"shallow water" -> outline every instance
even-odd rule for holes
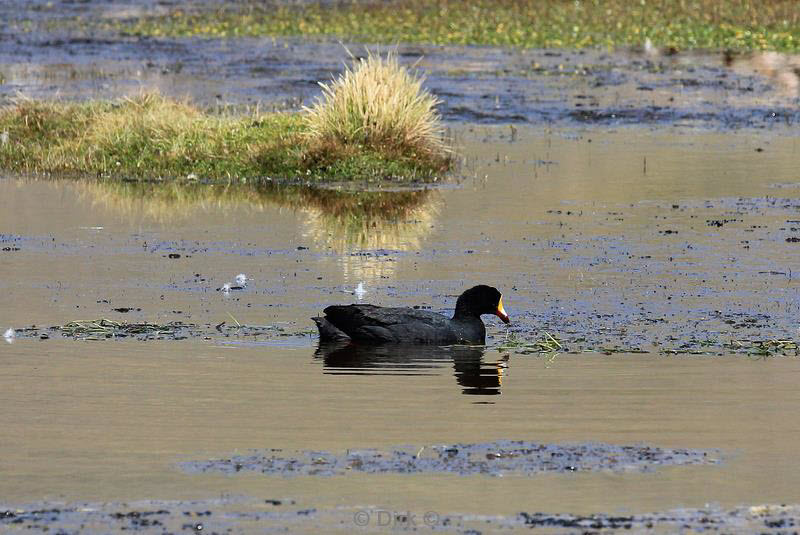
[[[642,512],[717,502],[726,506],[748,503],[797,501],[798,472],[792,462],[797,434],[796,362],[786,359],[755,362],[739,358],[694,359],[633,356],[559,356],[553,363],[531,357],[511,360],[499,395],[486,404],[464,395],[450,366],[415,375],[330,376],[306,349],[222,347],[199,342],[135,344],[126,342],[78,345],[73,341],[28,342],[4,348],[3,421],[3,495],[21,502],[46,498],[97,501],[210,498],[225,493],[294,500],[304,507],[367,506],[448,513],[513,514],[521,510],[569,512]],[[590,473],[525,476],[372,475],[290,478],[252,474],[229,476],[182,473],[176,463],[265,448],[326,450],[485,441],[507,437],[526,438],[544,442],[596,441],[623,444],[645,442],[670,447],[723,448],[723,465],[662,468],[652,473]]]
[[[223,494],[282,500],[322,512],[368,508],[446,514],[513,515],[521,511],[585,513],[648,512],[716,503],[725,506],[799,502],[800,471],[794,457],[800,425],[797,357],[733,354],[723,345],[739,339],[797,339],[800,212],[797,138],[744,131],[724,134],[516,129],[476,126],[458,130],[465,157],[460,184],[418,195],[397,213],[363,213],[338,196],[302,209],[286,192],[167,195],[106,185],[0,178],[0,328],[59,325],[72,320],[105,317],[129,321],[182,321],[211,327],[183,341],[83,341],[22,337],[0,345],[1,494],[10,504],[44,500],[112,501],[213,499]],[[250,473],[227,475],[182,472],[179,462],[218,458],[271,448],[320,451],[485,442],[510,439],[552,444],[582,442],[721,450],[721,465],[658,467],[647,473],[592,472],[491,476],[379,474],[287,478]],[[318,355],[310,317],[330,303],[355,301],[354,288],[362,282],[365,302],[429,306],[447,312],[462,289],[481,281],[500,287],[517,336],[535,340],[546,330],[566,342],[571,353],[537,355],[497,350],[508,334],[497,319],[488,319],[489,347],[458,359],[435,352]],[[285,335],[226,336],[212,327],[220,322],[282,326]],[[669,356],[664,350],[709,341],[707,354]],[[249,278],[243,291],[218,291],[241,272]],[[602,353],[614,347],[645,349],[648,354]]]

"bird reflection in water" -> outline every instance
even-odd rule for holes
[[[508,366],[508,357],[504,356],[498,362],[484,362],[485,347],[479,346],[452,346],[444,347],[416,345],[389,344],[372,346],[347,343],[320,344],[314,356],[323,360],[324,373],[339,375],[392,375],[405,376],[438,375],[434,370],[452,363],[457,384],[462,387],[462,393],[466,395],[499,395],[503,377]]]

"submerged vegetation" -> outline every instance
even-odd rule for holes
[[[149,17],[115,23],[115,29],[136,35],[159,36],[186,36],[203,35],[221,37],[257,36],[326,36],[361,42],[455,44],[534,47],[642,46],[648,38],[654,45],[683,49],[800,50],[800,11],[795,0],[776,0],[768,2],[753,0],[548,0],[495,0],[426,2],[419,0],[394,0],[386,2],[365,1],[304,3],[297,4],[249,2],[212,11],[176,9],[168,16]]]
[[[21,100],[0,111],[0,168],[23,172],[70,173],[129,178],[167,178],[188,177],[219,181],[247,181],[277,178],[329,180],[377,179],[432,180],[447,170],[450,162],[439,117],[433,108],[437,101],[421,88],[421,80],[408,73],[391,55],[388,59],[372,56],[346,72],[342,78],[325,87],[325,96],[304,115],[283,113],[257,114],[242,117],[207,113],[188,104],[153,93],[113,101],[73,102]]]

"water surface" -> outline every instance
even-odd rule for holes
[[[754,133],[644,133],[639,130],[539,131],[476,126],[459,130],[465,157],[459,184],[417,195],[396,212],[356,210],[339,196],[305,208],[284,192],[166,195],[103,185],[6,177],[0,179],[0,326],[47,326],[100,317],[129,321],[181,321],[212,326],[206,335],[179,341],[76,341],[55,336],[2,342],[0,492],[10,504],[54,500],[98,502],[210,499],[231,495],[280,500],[342,520],[359,508],[472,515],[514,515],[522,510],[580,514],[663,511],[715,503],[724,506],[799,502],[800,472],[794,460],[799,431],[796,356],[757,357],[726,351],[723,343],[747,339],[796,339],[800,212],[797,138]],[[287,478],[250,473],[232,475],[185,473],[178,463],[269,449],[330,451],[526,439],[549,444],[589,442],[721,450],[721,465],[658,467],[646,473],[600,472],[491,476],[379,474]],[[571,353],[528,355],[496,350],[508,335],[502,323],[488,318],[488,348],[460,351],[318,353],[310,317],[330,303],[358,301],[353,289],[361,282],[365,301],[385,305],[422,305],[447,313],[462,290],[478,282],[500,287],[516,336],[532,339],[547,331],[570,342]],[[280,326],[287,336],[225,336],[212,327],[220,322]],[[663,350],[701,339],[714,341],[708,354],[669,356]],[[244,290],[218,291],[241,272],[249,277]],[[642,348],[647,354],[603,353],[601,347]]]

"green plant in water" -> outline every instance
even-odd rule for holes
[[[514,333],[510,333],[501,345],[497,347],[497,351],[512,351],[518,354],[531,354],[535,353],[539,354],[554,353],[564,350],[564,346],[558,338],[544,330],[544,334],[537,340],[532,341],[521,338]]]
[[[183,323],[173,322],[161,325],[153,323],[129,323],[102,318],[95,320],[83,320],[69,322],[59,328],[64,335],[85,340],[97,340],[108,338],[142,335],[153,336],[166,336],[175,337],[187,326]]]

